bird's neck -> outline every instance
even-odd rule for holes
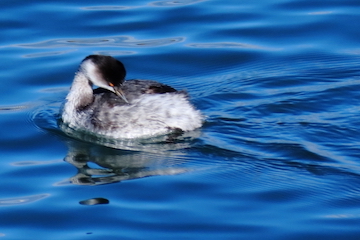
[[[70,90],[66,98],[65,109],[66,107],[68,111],[78,111],[84,108],[93,102],[93,91],[92,86],[91,84],[82,71],[78,71],[75,76]]]

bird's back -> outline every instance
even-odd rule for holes
[[[199,111],[195,110],[188,100],[187,92],[181,91],[177,91],[173,88],[155,81],[145,80],[128,80],[122,85],[122,89],[129,103],[127,103],[112,92],[102,89],[94,89],[94,102],[86,110],[88,117],[86,121],[86,128],[98,134],[116,138],[133,138],[163,134],[179,129],[186,131],[192,130],[201,126],[203,118]]]

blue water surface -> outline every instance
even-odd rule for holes
[[[1,78],[0,123],[1,128],[0,143],[0,237],[4,239],[68,239],[289,239],[359,239],[360,233],[360,101],[360,2],[355,0],[287,0],[237,1],[233,0],[119,1],[106,0],[56,1],[6,1],[1,2],[0,29]],[[120,59],[127,68],[127,78],[153,79],[189,92],[194,105],[208,117],[204,126],[178,142],[171,144],[152,141],[139,145],[127,144],[118,149],[91,142],[80,141],[67,136],[60,131],[57,122],[59,108],[67,93],[80,61],[89,54],[107,54]]]

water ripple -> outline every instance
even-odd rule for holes
[[[57,51],[45,52],[29,54],[23,55],[24,58],[31,58],[46,57],[60,55],[75,51],[76,50],[66,50],[64,51]]]
[[[119,11],[131,9],[151,6],[156,7],[179,7],[198,3],[206,1],[207,0],[175,0],[171,1],[159,1],[151,2],[147,5],[139,6],[119,6],[111,5],[95,6],[81,7],[80,9],[84,10],[97,11]]]
[[[121,51],[111,50],[109,51],[95,51],[94,54],[105,55],[114,55],[118,56],[123,55],[131,55],[136,54],[136,51]]]
[[[138,40],[133,37],[129,36],[113,36],[115,37],[93,38],[89,38],[67,39],[54,39],[40,42],[23,44],[12,45],[16,47],[27,48],[50,48],[73,47],[116,47],[139,48],[156,47],[168,45],[184,41],[186,39],[183,37],[177,37],[157,39]]]
[[[160,7],[174,7],[187,5],[194,4],[199,2],[203,2],[205,0],[175,0],[173,1],[158,1],[150,3],[149,5]]]
[[[7,106],[1,106],[0,104],[0,113],[12,112],[17,111],[21,111],[25,109],[28,109],[34,106],[31,104],[25,104],[23,105]]]
[[[244,43],[232,42],[215,42],[213,43],[195,43],[187,44],[187,46],[197,48],[236,48],[255,49],[261,49],[274,50],[278,50],[280,49],[271,48],[267,48],[262,46],[249,44]]]
[[[0,199],[0,206],[10,206],[24,204],[31,203],[40,200],[49,196],[51,195],[49,194],[39,194],[37,195],[27,196],[15,198]]]
[[[90,6],[88,7],[83,7],[79,9],[85,10],[100,11],[112,11],[125,10],[133,8],[134,7],[124,6]]]

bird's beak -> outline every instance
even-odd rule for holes
[[[115,94],[122,98],[126,103],[129,103],[127,99],[126,98],[124,93],[120,87],[113,86],[113,87]]]

